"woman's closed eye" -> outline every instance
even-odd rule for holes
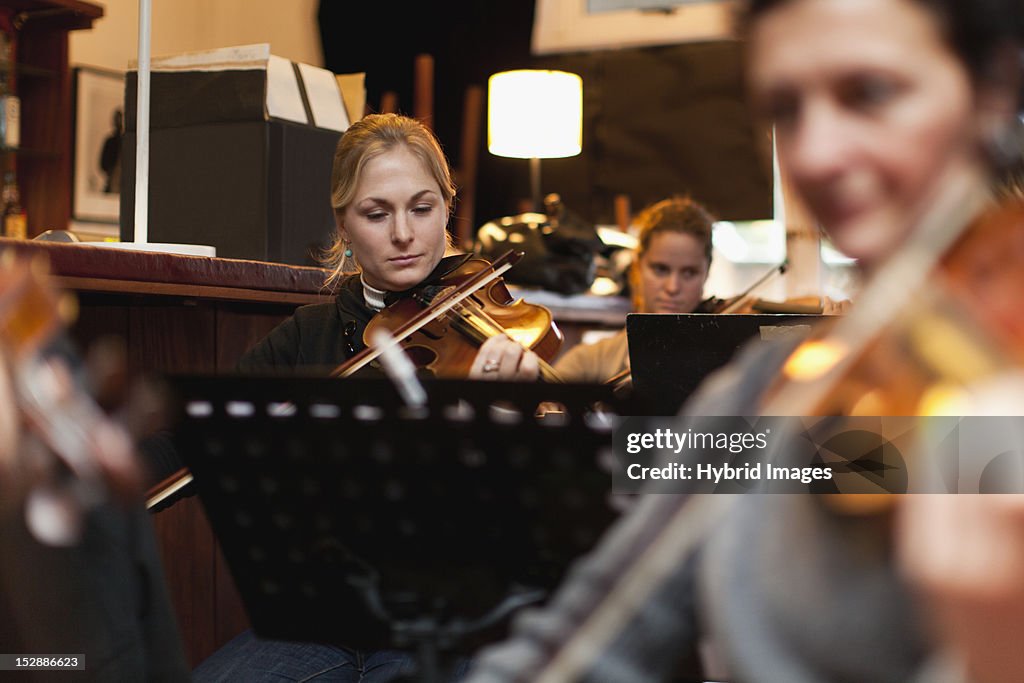
[[[432,212],[434,208],[432,204],[423,204],[415,206],[412,210],[414,214],[421,215],[428,215]]]

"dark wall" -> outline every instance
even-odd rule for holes
[[[579,157],[543,161],[543,192],[559,191],[572,209],[595,221],[613,223],[613,197],[621,192],[631,196],[634,210],[671,194],[688,193],[707,204],[720,218],[740,220],[771,216],[771,180],[768,135],[755,133],[743,101],[739,48],[732,41],[539,57],[530,56],[534,2],[526,0],[449,0],[443,3],[390,4],[321,0],[319,17],[327,68],[338,73],[366,71],[368,103],[376,108],[383,90],[398,91],[400,111],[411,112],[414,55],[427,52],[435,57],[435,130],[452,162],[459,160],[463,93],[469,84],[486,85],[487,76],[497,71],[516,68],[560,68],[581,74],[584,84],[584,152]],[[517,211],[517,199],[529,196],[528,164],[525,160],[497,158],[486,151],[486,125],[480,139],[476,224]]]
[[[754,129],[743,97],[740,76],[740,50],[735,42],[713,42],[571,55],[545,59],[540,63],[580,73],[584,82],[584,154],[573,159],[544,161],[550,186],[566,194],[566,200],[588,215],[610,223],[613,197],[621,192],[630,195],[634,211],[672,194],[689,194],[709,207],[719,218],[736,220],[766,218],[771,216],[770,137]]]

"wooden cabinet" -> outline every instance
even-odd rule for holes
[[[21,142],[18,150],[4,153],[15,155],[19,186],[28,219],[28,235],[32,236],[51,228],[67,229],[71,213],[73,117],[72,79],[69,67],[69,31],[90,28],[95,20],[103,16],[103,6],[76,0],[0,0],[0,11],[11,13],[16,32],[16,92],[21,99]]]

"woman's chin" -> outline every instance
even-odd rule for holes
[[[828,234],[834,247],[846,256],[857,260],[863,264],[876,264],[886,259],[900,243],[900,234],[906,231],[906,226],[896,226],[892,220],[877,216],[873,216],[866,219],[848,223],[828,230]]]
[[[400,278],[390,279],[387,285],[384,289],[391,292],[403,292],[417,286],[425,278],[425,274],[423,277],[411,278]]]
[[[378,275],[369,275],[364,271],[363,276],[364,280],[371,286],[384,291],[393,292],[402,292],[413,288],[421,282],[429,273],[422,274],[405,271],[398,273],[388,273],[386,277],[381,277]]]

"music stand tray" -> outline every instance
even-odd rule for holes
[[[610,391],[588,386],[435,380],[427,383],[428,405],[422,413],[405,408],[386,380],[261,377],[185,377],[170,378],[178,400],[177,449],[193,472],[198,493],[223,550],[256,633],[265,638],[321,642],[368,649],[420,647],[427,641],[439,650],[468,651],[500,633],[493,630],[515,606],[536,600],[558,583],[570,562],[594,544],[615,514],[609,504],[610,473],[600,465],[611,450],[611,421],[590,408],[599,390],[610,403]],[[533,414],[541,401],[555,401],[567,407],[566,413],[538,420]]]

